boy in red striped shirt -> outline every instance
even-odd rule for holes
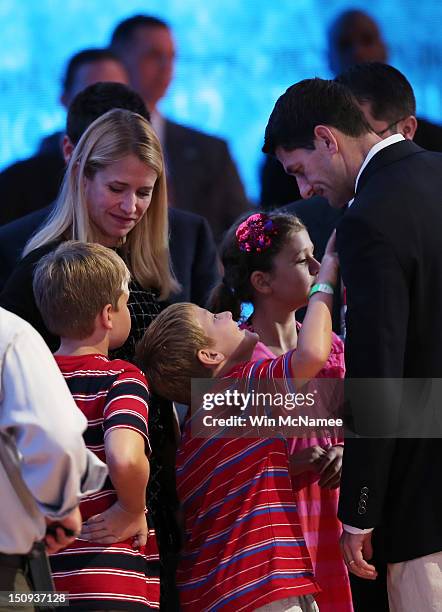
[[[302,533],[290,479],[287,443],[282,437],[256,438],[224,438],[219,433],[207,438],[192,436],[190,415],[188,415],[177,459],[177,483],[184,519],[184,544],[177,576],[182,609],[231,612],[259,610],[310,612],[318,610],[312,594],[319,590],[313,575],[311,563]],[[332,240],[325,255],[317,279],[319,290],[313,290],[296,349],[274,359],[250,362],[258,336],[246,329],[239,329],[229,312],[215,314],[191,304],[175,304],[164,310],[150,326],[138,347],[138,359],[155,391],[173,401],[190,405],[190,384],[192,378],[240,379],[244,381],[281,379],[293,388],[293,379],[311,379],[321,370],[329,355],[332,335],[331,322],[332,293],[322,291],[321,286],[335,284],[338,266]]]
[[[148,391],[146,379],[136,366],[121,360],[109,360],[108,351],[123,345],[130,331],[130,315],[127,307],[129,272],[122,259],[112,250],[97,244],[66,241],[39,261],[34,276],[34,291],[37,304],[48,329],[62,339],[55,357],[77,404],[88,419],[88,427],[84,435],[87,447],[108,465],[110,476],[100,491],[83,499],[80,508],[84,522],[81,535],[71,546],[50,557],[56,589],[70,592],[70,607],[89,610],[126,609],[145,611],[159,608],[159,563],[155,532],[146,522],[145,509],[146,488],[149,476]]]

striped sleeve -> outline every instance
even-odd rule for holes
[[[104,418],[103,423],[104,436],[106,437],[109,431],[119,428],[131,429],[138,432],[145,439],[146,445],[146,450],[151,451],[148,434],[148,407],[149,393],[146,380],[142,372],[133,366],[131,369],[127,368],[120,372],[113,383],[107,395],[103,413]]]
[[[280,380],[285,386],[287,392],[296,392],[292,364],[292,356],[296,349],[293,349],[278,357],[269,359],[261,359],[257,361],[248,362],[233,370],[227,377],[234,377],[248,379],[251,381],[274,380]]]

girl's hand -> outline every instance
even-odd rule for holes
[[[339,445],[330,447],[326,453],[326,456],[321,458],[319,462],[319,470],[321,477],[318,483],[320,487],[332,489],[339,486],[341,477],[342,467],[343,447]]]
[[[321,266],[317,278],[318,283],[324,282],[329,283],[333,286],[335,286],[337,281],[337,275],[339,267],[339,261],[337,253],[335,250],[336,246],[336,230],[334,230],[327,244],[325,252],[321,262]]]
[[[327,451],[318,445],[314,445],[306,448],[290,456],[289,461],[289,470],[291,475],[297,475],[307,471],[319,471],[320,461],[327,455]]]
[[[124,509],[118,501],[107,510],[100,514],[95,515],[89,518],[82,526],[80,537],[86,540],[104,544],[110,544],[124,540],[133,537],[132,545],[135,549],[146,544],[148,531],[145,513],[144,510],[137,513],[131,513]]]

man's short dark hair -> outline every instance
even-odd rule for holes
[[[120,59],[112,50],[104,48],[89,48],[81,51],[72,56],[68,62],[62,81],[63,90],[64,94],[70,91],[74,83],[77,72],[81,66],[94,62],[110,60],[121,63]]]
[[[301,81],[287,89],[285,93],[278,99],[271,114],[266,128],[264,145],[262,151],[269,154],[275,154],[276,148],[280,146],[288,151],[299,148],[314,149],[314,130],[317,125],[327,125],[335,128],[349,136],[358,137],[372,130],[364,117],[350,91],[344,86],[331,80],[325,80],[316,78]]]
[[[116,27],[112,35],[111,40],[110,47],[117,53],[121,52],[122,48],[129,44],[131,41],[134,33],[139,27],[161,28],[170,29],[168,23],[156,17],[145,15],[136,15],[119,23]]]
[[[356,65],[336,77],[336,81],[348,87],[360,104],[369,103],[371,112],[375,120],[390,122],[416,114],[416,103],[413,90],[409,82],[401,72],[392,66],[378,62],[371,62]]]
[[[150,121],[150,115],[140,95],[124,84],[111,82],[99,82],[88,87],[76,95],[69,107],[67,117],[66,133],[73,145],[77,144],[84,131],[88,128],[91,123],[110,110],[117,108],[128,110],[137,113],[141,115]]]

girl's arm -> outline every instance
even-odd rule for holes
[[[321,292],[317,292],[310,298],[307,310],[298,338],[297,350],[292,354],[292,370],[295,378],[305,381],[314,377],[322,368],[326,362],[330,353],[332,337],[332,320],[331,315],[333,303],[333,295]],[[327,283],[333,286],[336,284],[338,268],[338,258],[334,250],[335,246],[335,231],[328,243],[317,278],[316,283]]]

